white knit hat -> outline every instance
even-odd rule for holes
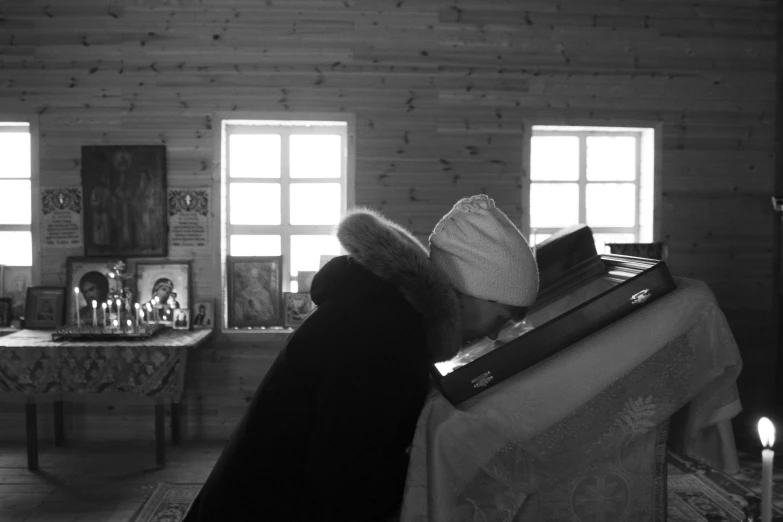
[[[431,260],[447,277],[453,287],[465,295],[515,306],[532,306],[537,296],[539,283],[537,264],[528,244],[519,230],[488,196],[482,194],[460,200],[437,224],[429,238]]]

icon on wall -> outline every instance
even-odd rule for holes
[[[166,146],[83,146],[82,151],[82,181],[84,200],[84,234],[85,256],[165,256],[167,252],[168,237],[166,203]]]

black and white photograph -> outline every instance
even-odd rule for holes
[[[228,327],[265,326],[283,326],[282,299],[282,256],[264,256],[260,257],[231,257],[227,258],[228,284]]]
[[[783,0],[0,0],[0,449],[0,522],[783,522]],[[107,274],[116,261],[127,291],[119,306],[91,308],[113,288]],[[39,287],[65,288],[61,326],[54,300],[41,298]]]
[[[106,302],[110,294],[119,290],[121,285],[119,281],[109,276],[117,262],[125,260],[118,258],[110,258],[69,257],[66,261],[66,292],[68,296],[66,303],[66,322],[71,325],[91,320],[93,312],[92,301],[96,301],[97,308],[101,309],[102,303]],[[78,315],[76,311],[78,307]]]
[[[189,310],[183,309],[174,309],[173,312],[173,329],[178,330],[190,330],[190,319]]]
[[[171,325],[174,321],[173,316],[175,309],[189,310],[190,300],[191,262],[184,262],[168,261],[159,263],[149,262],[142,262],[136,263],[135,271],[136,299],[141,303],[154,302],[154,309],[155,317],[163,324]]]
[[[213,328],[215,320],[214,317],[214,311],[213,302],[210,300],[202,300],[200,301],[196,301],[192,309],[191,326],[195,329]]]
[[[120,146],[82,146],[82,183],[84,199],[84,256],[166,256],[168,243],[167,214],[166,147],[158,145]]]

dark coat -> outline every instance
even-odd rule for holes
[[[403,229],[366,209],[349,215],[338,227],[338,237],[350,255],[333,259],[314,277],[311,293],[317,307],[290,337],[260,384],[251,403],[190,510],[184,522],[289,521],[384,521],[400,511],[407,469],[409,448],[429,384],[430,363],[450,358],[459,349],[459,317],[456,295],[431,265],[424,247]]]

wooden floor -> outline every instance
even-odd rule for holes
[[[69,442],[68,447],[55,447],[53,443],[42,443],[39,454],[39,472],[28,472],[24,443],[0,444],[0,522],[129,522],[159,482],[182,483],[203,483],[212,469],[226,442],[189,442],[183,446],[166,446],[167,466],[162,469],[156,468],[154,441],[142,443],[92,443]],[[761,449],[755,448],[752,453],[755,459]]]
[[[0,444],[0,522],[128,522],[159,482],[184,483],[204,483],[226,443],[205,443],[191,442],[179,447],[166,445],[167,466],[163,469],[156,469],[154,441],[142,443],[71,443],[66,447],[57,447],[43,443],[39,450],[39,472],[28,472],[25,444]]]

